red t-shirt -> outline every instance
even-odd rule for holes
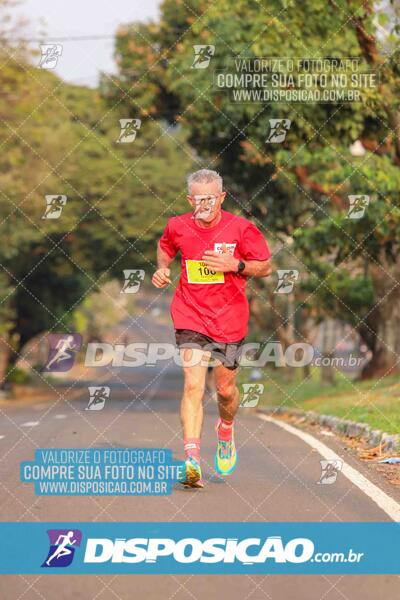
[[[187,329],[202,333],[219,342],[237,342],[244,338],[248,331],[249,308],[245,292],[246,284],[246,277],[236,273],[223,273],[224,282],[190,283],[188,277],[192,280],[200,276],[188,269],[187,260],[201,261],[205,250],[220,250],[220,244],[225,243],[236,258],[243,260],[267,260],[270,256],[269,248],[262,234],[254,224],[244,218],[222,210],[220,223],[209,228],[201,228],[192,217],[193,213],[187,213],[170,219],[160,240],[160,246],[169,256],[174,257],[179,251],[181,255],[181,276],[171,306],[171,315],[175,329]],[[204,266],[200,263],[188,263],[198,273],[204,273]],[[215,278],[222,278],[219,273]]]

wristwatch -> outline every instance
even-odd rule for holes
[[[237,272],[237,273],[241,274],[244,270],[246,267],[245,263],[244,262],[240,260],[238,265]]]

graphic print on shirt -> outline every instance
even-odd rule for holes
[[[232,256],[233,255],[236,247],[236,243],[227,243],[224,242],[220,243],[215,243],[214,246],[214,251],[215,251],[221,254],[223,253],[223,247],[225,247],[225,251],[229,252]]]

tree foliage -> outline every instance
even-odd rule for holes
[[[400,222],[398,194],[400,157],[399,32],[396,7],[390,3],[373,4],[370,0],[315,0],[306,4],[281,0],[223,0],[215,4],[198,0],[164,0],[159,21],[139,27],[133,23],[121,28],[117,38],[118,74],[108,93],[132,109],[182,126],[201,163],[217,168],[226,180],[232,209],[252,217],[275,247],[277,265],[289,267],[296,261],[301,264],[301,283],[296,292],[296,313],[334,315],[356,327],[375,356],[364,375],[384,375],[399,369],[400,340],[390,332],[400,331],[398,250]],[[379,75],[379,85],[365,93],[363,103],[256,103],[238,104],[213,84],[213,77],[237,57],[336,58],[358,57],[365,70],[371,69]],[[265,144],[271,118],[288,118],[293,123],[283,144]],[[192,69],[194,44],[213,44],[215,51],[208,69]],[[349,195],[368,195],[371,202],[364,219],[348,219]],[[358,140],[366,152],[363,157],[352,156],[349,146]]]
[[[164,136],[158,124],[152,123],[140,130],[133,144],[117,144],[120,131],[119,119],[127,115],[121,107],[108,105],[96,90],[66,84],[51,72],[36,68],[37,58],[21,46],[14,47],[8,40],[4,40],[0,57],[3,67],[0,72],[0,148],[0,222],[1,226],[0,261],[0,317],[4,346],[9,348],[12,362],[16,359],[25,343],[35,335],[49,331],[68,331],[74,328],[73,314],[88,295],[109,279],[118,278],[121,282],[123,268],[145,268],[149,275],[154,268],[154,249],[166,218],[181,209],[185,200],[182,190],[184,175],[190,163],[190,153],[183,155],[176,150],[186,144],[181,133],[176,131]],[[66,195],[67,201],[58,219],[44,219],[45,195]]]

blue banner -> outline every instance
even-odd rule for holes
[[[396,523],[286,523],[277,522],[183,523],[128,522],[124,523],[87,522],[63,523],[12,522],[0,524],[2,543],[0,547],[0,573],[8,574],[196,574],[400,574],[400,525]]]

